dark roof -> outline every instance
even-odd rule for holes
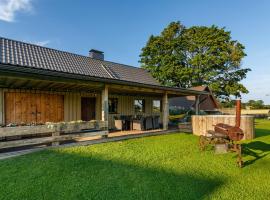
[[[196,91],[205,91],[209,93],[209,94],[200,96],[200,109],[205,110],[214,110],[219,108],[219,105],[216,99],[211,90],[208,86],[198,86],[194,87],[189,88]],[[169,101],[170,102],[170,106],[174,107],[178,107],[182,108],[189,109],[192,107],[195,107],[195,102],[196,98],[193,94],[192,96],[188,96],[171,98]]]
[[[149,72],[141,68],[134,67],[122,64],[106,61],[91,58],[87,56],[83,56],[67,52],[44,47],[32,44],[27,43],[4,38],[0,37],[0,64],[7,64],[19,66],[53,71],[62,72],[73,74],[84,75],[88,76],[119,80],[132,82],[159,86],[160,84],[153,78]]]

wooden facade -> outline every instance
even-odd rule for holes
[[[20,92],[12,91],[8,92],[8,91],[4,93],[4,106],[6,111],[5,114],[5,124],[15,123],[18,124],[29,124],[33,123],[38,124],[49,122],[59,122],[64,121],[64,96],[59,94],[42,93]]]
[[[5,147],[11,147],[19,144],[9,143],[9,133],[13,133],[17,134],[14,140],[24,139],[23,144],[31,145],[50,141],[54,144],[60,143],[60,139],[69,140],[74,137],[79,136],[75,134],[92,135],[91,131],[96,132],[101,132],[98,134],[106,137],[109,129],[115,129],[115,117],[121,119],[116,121],[122,126],[116,130],[135,129],[133,125],[137,123],[143,130],[154,129],[158,129],[162,123],[163,129],[168,130],[168,125],[169,105],[168,100],[169,98],[182,96],[208,94],[208,92],[204,92],[188,89],[163,86],[158,83],[147,70],[93,58],[29,44],[4,38],[0,38],[0,46],[2,50],[0,62],[0,124],[2,127],[0,137],[3,141],[7,142]],[[47,125],[53,123],[62,128],[69,127],[78,126],[88,122],[92,125],[87,127],[83,126],[80,130],[74,129],[75,133],[73,135],[63,136],[63,130],[48,130]],[[28,136],[38,134],[43,132],[47,133],[52,131],[52,138],[35,139],[28,141]],[[32,133],[25,138],[24,133]],[[155,99],[155,107],[153,102]],[[71,134],[65,130],[67,134]]]
[[[92,93],[82,92],[52,92],[37,90],[27,90],[5,89],[0,89],[0,122],[2,125],[6,125],[10,123],[18,123],[16,124],[25,123],[35,123],[58,122],[65,121],[65,122],[82,120],[81,103],[81,99],[85,97],[95,98],[95,120],[101,120],[102,117],[101,108],[102,103],[101,92]],[[108,113],[108,123],[109,129],[114,129],[114,117],[122,115],[134,115],[139,114],[143,116],[156,115],[160,116],[160,122],[162,122],[162,112],[155,112],[153,108],[153,101],[158,100],[162,101],[162,97],[135,95],[131,95],[109,94],[108,98],[114,98],[118,100],[117,113]],[[141,113],[135,113],[134,104],[134,100],[145,100],[145,112]]]
[[[128,85],[108,84],[101,82],[94,82],[86,83],[79,80],[73,80],[69,82],[60,79],[54,80],[43,80],[31,78],[27,79],[19,77],[7,77],[0,77],[0,85],[2,82],[2,88],[0,88],[0,125],[4,126],[0,129],[0,138],[1,142],[0,149],[13,148],[36,145],[60,145],[69,142],[75,142],[95,136],[108,137],[109,130],[121,130],[115,124],[122,120],[115,121],[115,118],[129,118],[129,116],[141,118],[140,116],[146,117],[143,123],[144,129],[158,129],[162,123],[163,130],[168,130],[168,123],[169,107],[168,98],[175,96],[187,95],[185,92],[174,91]],[[143,102],[144,108],[138,110],[134,102]],[[51,124],[52,124],[60,129],[51,129]],[[112,110],[112,98],[115,105],[113,111]],[[125,127],[128,129],[137,129],[133,127]],[[159,122],[155,116],[159,116]],[[86,127],[84,123],[90,123]],[[91,111],[90,119],[88,115]],[[155,123],[155,127],[151,126]]]
[[[100,95],[93,93],[67,92],[55,92],[36,90],[29,90],[7,89],[0,89],[0,122],[2,125],[6,125],[10,123],[15,123],[20,124],[21,122],[26,123],[37,123],[69,121],[76,121],[81,120],[81,97],[87,97],[96,98],[96,120],[100,120]]]

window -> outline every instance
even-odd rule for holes
[[[151,110],[155,113],[158,113],[162,111],[161,108],[161,100],[153,100],[153,105],[152,109],[154,110]]]
[[[145,112],[145,100],[143,99],[139,99],[141,100],[136,99],[135,101],[134,99],[134,105],[135,113],[141,113]]]
[[[109,108],[109,113],[117,113],[118,101],[118,99],[116,98],[109,98],[108,102]]]

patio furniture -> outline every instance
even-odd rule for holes
[[[133,123],[132,127],[133,125],[133,130],[145,130],[145,128],[144,124],[145,118],[141,116],[136,116],[134,117],[132,123],[133,121],[132,125]]]
[[[153,123],[153,129],[159,129],[160,128],[159,121],[159,116],[154,116],[152,117]]]
[[[146,118],[145,116],[145,130],[148,130],[153,129],[153,120],[151,116],[147,116]]]
[[[132,116],[128,115],[129,116],[121,115],[120,117],[116,117],[114,118],[115,126],[116,129],[119,130],[123,131],[124,130],[132,130]]]
[[[123,116],[123,118],[124,130],[132,130],[132,125],[133,127],[132,122],[132,116],[130,115],[126,115],[128,116]]]
[[[115,129],[117,130],[121,130],[122,132],[123,128],[123,120],[121,119],[118,118],[120,117],[114,117]]]

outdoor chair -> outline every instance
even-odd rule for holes
[[[137,117],[133,119],[133,130],[145,130],[144,124],[145,118],[143,117]]]
[[[116,116],[115,118],[114,116],[115,129],[117,130],[121,130],[122,131],[124,126],[123,125],[123,120]]]
[[[148,130],[153,129],[153,121],[151,116],[149,116],[145,118],[145,130]]]
[[[159,129],[160,128],[159,121],[159,116],[154,116],[152,117],[153,123],[153,129]]]
[[[127,130],[132,130],[132,125],[133,127],[132,122],[132,116],[131,115],[127,115],[126,117],[125,115],[124,124],[124,129]]]

